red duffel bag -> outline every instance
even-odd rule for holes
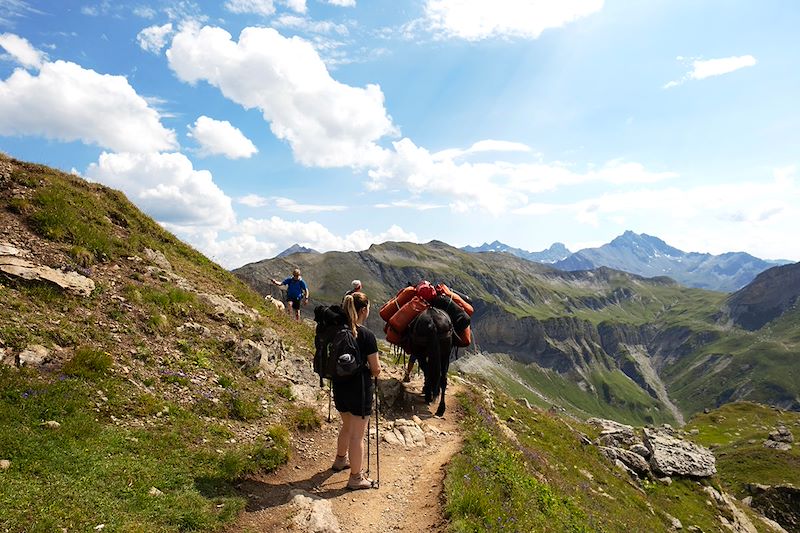
[[[383,320],[388,322],[394,314],[414,297],[416,293],[415,287],[407,287],[398,292],[396,296],[383,305],[379,312],[380,315]]]

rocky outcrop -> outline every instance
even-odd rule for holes
[[[13,255],[0,255],[0,271],[10,276],[30,281],[40,281],[53,284],[62,289],[84,297],[89,297],[96,286],[93,280],[76,272],[68,272],[51,268],[43,265],[38,265],[32,262]],[[11,251],[8,246],[5,251]]]
[[[690,477],[707,477],[716,474],[716,461],[712,452],[702,446],[677,438],[666,431],[644,428],[644,443],[651,453],[650,464],[654,472],[660,475],[667,476],[676,475]]]
[[[770,433],[768,437],[763,443],[764,447],[775,449],[781,451],[787,451],[791,450],[794,439],[793,435],[789,429],[784,426],[780,426]]]
[[[772,486],[757,484],[750,484],[747,488],[751,496],[751,506],[789,531],[800,532],[800,489],[791,485],[782,485]]]

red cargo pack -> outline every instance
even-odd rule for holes
[[[389,326],[399,333],[404,333],[409,323],[421,313],[429,307],[429,304],[424,300],[418,296],[414,296],[410,301],[403,306],[393,315],[389,321]]]
[[[388,322],[396,312],[412,299],[416,293],[416,289],[413,287],[407,287],[398,292],[396,296],[383,305],[379,312],[380,315],[383,320]]]
[[[453,339],[456,346],[461,347],[468,347],[471,343],[471,330],[469,326],[461,331],[456,333]]]
[[[473,307],[457,294],[452,291],[445,285],[440,283],[436,287],[436,291],[450,298],[466,312],[471,317],[474,311]]]

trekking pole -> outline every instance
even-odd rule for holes
[[[327,420],[329,424],[332,420],[331,416],[332,408],[332,380],[329,380],[329,402],[328,418]]]
[[[367,466],[366,473],[368,477],[370,473],[370,434],[371,422],[371,418],[372,417],[368,418],[368,425],[366,439],[367,437]]]
[[[380,459],[379,450],[380,446],[379,431],[379,404],[378,383],[378,379],[379,378],[375,377],[375,412],[376,434],[376,462],[377,478],[374,484],[374,488],[379,488],[380,482]]]

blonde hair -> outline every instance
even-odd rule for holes
[[[368,298],[363,292],[356,292],[345,296],[343,301],[343,305],[347,318],[348,324],[352,329],[354,335],[357,335],[357,329],[356,329],[358,313],[361,309],[366,308],[369,304]]]
[[[299,268],[295,268],[292,273],[294,277],[295,276],[300,276],[301,274],[301,272]]]

